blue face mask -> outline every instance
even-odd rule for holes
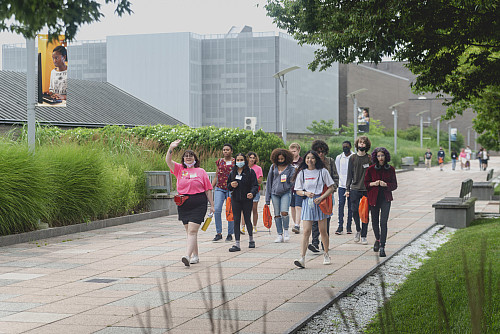
[[[236,162],[236,166],[240,168],[244,167],[245,166],[245,162],[243,161],[244,162],[239,161],[241,162]]]

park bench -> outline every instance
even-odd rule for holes
[[[145,171],[147,199],[147,206],[149,211],[163,210],[168,209],[170,214],[176,214],[177,209],[173,199],[172,188],[172,179],[170,171]]]
[[[455,228],[463,228],[468,227],[475,216],[475,204],[476,198],[471,196],[473,185],[473,179],[468,179],[463,181],[462,182],[459,197],[446,197],[435,203],[431,206],[435,209],[435,221],[439,224]]]
[[[414,170],[415,163],[414,162],[414,158],[412,157],[404,157],[402,158],[401,159],[402,163],[401,164],[401,169],[409,171]]]
[[[484,200],[488,201],[492,200],[494,192],[494,185],[492,181],[493,177],[494,169],[490,169],[487,174],[486,181],[487,182],[475,182],[473,183],[472,192],[472,196],[477,198],[479,200]]]

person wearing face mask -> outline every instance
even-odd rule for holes
[[[291,189],[293,185],[292,178],[296,169],[292,165],[293,157],[290,151],[285,149],[275,149],[271,154],[271,160],[273,164],[271,166],[267,177],[265,202],[268,206],[272,199],[275,223],[278,235],[274,242],[279,243],[289,241],[290,237],[289,230],[289,217],[288,213],[291,197]]]
[[[392,199],[393,201],[392,191],[397,190],[397,180],[394,168],[387,163],[391,160],[390,154],[385,147],[379,147],[374,150],[372,154],[372,160],[373,164],[367,169],[364,181],[365,186],[368,192],[368,202],[372,220],[372,226],[376,241],[373,248],[374,252],[379,252],[380,257],[386,257],[385,247],[387,236],[387,225]]]
[[[369,152],[371,145],[370,140],[365,136],[359,136],[355,142],[355,147],[357,150],[357,154],[352,154],[349,160],[346,185],[346,198],[348,198],[351,203],[351,207],[357,231],[353,242],[359,242],[361,237],[361,243],[365,245],[368,244],[366,237],[367,237],[367,224],[360,224],[359,208],[359,204],[362,197],[367,195],[367,191],[364,183],[365,173],[371,163],[371,158],[367,153]]]
[[[253,169],[249,168],[247,156],[242,153],[238,153],[235,158],[235,165],[228,177],[227,184],[228,191],[231,191],[231,200],[235,226],[240,227],[242,214],[248,231],[249,239],[249,248],[255,248],[255,242],[253,238],[252,225],[250,218],[253,205],[253,199],[258,192],[258,184],[256,175]],[[235,232],[235,244],[228,250],[232,252],[240,251],[240,229],[236,227]]]
[[[197,237],[200,226],[204,219],[207,209],[207,201],[211,203],[210,212],[212,215],[214,211],[214,205],[212,197],[212,187],[208,175],[204,169],[200,168],[200,161],[195,153],[190,150],[186,150],[182,156],[182,164],[174,162],[172,159],[173,150],[180,144],[181,140],[176,140],[170,144],[166,157],[166,163],[177,179],[177,190],[180,195],[187,195],[187,200],[181,205],[177,207],[178,211],[178,219],[183,223],[186,230],[187,238],[187,255],[182,257],[182,261],[187,268],[192,264],[199,263],[199,258]]]
[[[344,206],[347,201],[347,217],[346,228],[347,234],[352,234],[351,223],[352,225],[352,215],[351,204],[349,200],[346,201],[345,192],[346,194],[346,187],[348,167],[349,159],[352,154],[354,154],[351,149],[351,141],[344,141],[342,144],[343,152],[337,156],[335,162],[339,176],[338,203],[338,228],[335,234],[340,236],[343,232],[344,216]]]

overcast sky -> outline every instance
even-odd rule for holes
[[[265,0],[130,0],[132,4],[133,14],[119,17],[113,13],[114,9],[113,5],[105,5],[101,7],[105,17],[99,22],[83,26],[76,36],[76,40],[101,40],[110,35],[120,35],[177,32],[192,32],[200,34],[220,34],[227,33],[232,26],[252,26],[254,32],[280,31],[270,17],[266,17]],[[0,44],[24,43],[25,39],[21,36],[8,33],[0,32]]]

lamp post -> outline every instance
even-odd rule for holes
[[[455,121],[456,120],[450,120],[446,122],[448,126],[448,152],[452,151],[451,150],[451,123]]]
[[[472,127],[472,125],[467,127],[466,126],[467,132],[467,145],[470,146],[470,131]]]
[[[35,42],[34,38],[26,39],[27,53],[27,114],[28,136],[28,145],[30,152],[34,153],[35,149],[35,107]]]
[[[301,67],[295,66],[291,66],[293,67],[290,67],[280,71],[273,75],[273,77],[278,79],[281,85],[284,90],[285,96],[285,105],[282,120],[282,138],[286,146],[287,138],[287,97],[288,93],[287,86],[287,82],[284,77],[288,73],[295,70],[299,69]]]
[[[425,110],[418,113],[417,114],[420,118],[420,146],[422,149],[423,145],[423,114],[427,112],[429,112],[429,110]]]
[[[367,89],[366,88],[363,88],[359,89],[350,93],[345,97],[349,98],[350,96],[353,102],[353,122],[354,128],[353,126],[354,134],[354,142],[356,141],[358,129],[357,118],[357,100],[356,95],[365,91],[367,91]]]
[[[440,146],[440,124],[441,116],[433,119],[435,120],[433,121],[437,121],[437,146]]]
[[[398,116],[396,107],[397,107],[405,103],[401,101],[390,106],[389,109],[392,110],[392,113],[394,117],[394,154],[397,154],[397,116]]]

